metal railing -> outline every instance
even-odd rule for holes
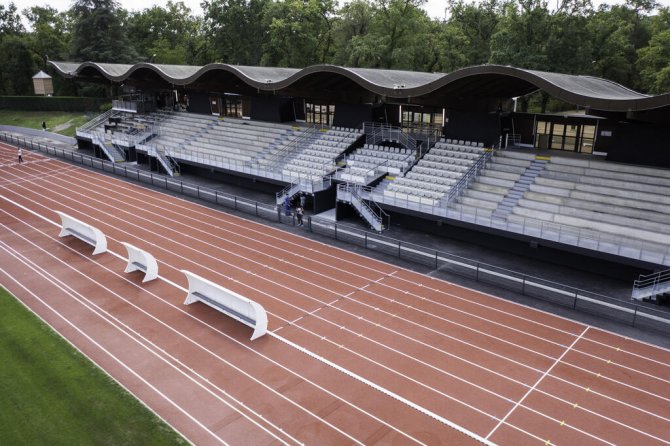
[[[316,125],[312,125],[298,135],[297,137],[291,138],[275,152],[271,154],[266,160],[266,161],[270,167],[276,167],[279,163],[297,152],[306,141],[312,139],[319,131]]]
[[[77,136],[90,137],[90,133],[89,130],[98,126],[109,118],[114,116],[119,113],[118,111],[111,109],[104,113],[97,116],[80,127],[76,128],[76,132]]]
[[[446,203],[448,204],[452,203],[465,192],[471,183],[476,179],[480,172],[484,169],[495,153],[496,148],[494,145],[490,150],[486,150],[470,167],[455,184],[451,186],[446,198]]]
[[[655,297],[655,296],[670,292],[670,270],[661,271],[647,275],[641,275],[634,282],[632,294],[632,299],[637,300],[649,297]]]
[[[368,122],[363,123],[363,129],[366,139],[366,144],[377,144],[382,141],[397,141],[405,148],[409,149],[411,152],[415,152],[417,147],[417,140],[403,132],[402,128],[380,123]]]
[[[544,300],[560,306],[601,317],[645,330],[652,330],[670,334],[670,313],[638,303],[630,302],[572,287],[430,248],[406,242],[329,220],[309,217],[303,229],[315,234],[326,236],[376,252],[430,267],[445,273],[457,275],[512,291],[519,294]],[[205,187],[195,185],[123,164],[117,164],[70,150],[56,148],[5,133],[0,133],[0,140],[31,150],[35,150],[92,168],[97,169],[160,188],[278,223],[296,226],[295,216],[282,215],[281,210],[275,204],[264,204]]]
[[[119,153],[117,149],[108,147],[105,140],[104,135],[98,132],[94,132],[90,134],[93,144],[99,147],[103,153],[107,156],[110,161],[115,162],[122,161],[126,159]]]
[[[351,203],[359,213],[370,225],[375,231],[380,232],[389,227],[390,223],[390,215],[383,210],[370,196],[371,187],[350,183],[342,183],[338,185],[337,194],[337,199]]]

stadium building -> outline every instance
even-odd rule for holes
[[[110,160],[136,162],[171,176],[186,172],[275,192],[279,210],[304,196],[313,215],[335,208],[339,219],[356,213],[375,230],[382,231],[391,224],[512,248],[526,255],[550,258],[592,258],[654,270],[668,269],[670,257],[670,94],[647,96],[604,79],[491,65],[469,67],[448,74],[352,68],[322,64],[300,69],[211,64],[201,67],[141,63],[133,65],[49,62],[62,77],[109,85],[115,97],[112,110],[77,130],[78,145]],[[516,112],[518,99],[537,91],[574,106],[571,112],[548,114]]]

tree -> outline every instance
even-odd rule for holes
[[[651,93],[665,93],[670,92],[670,9],[664,7],[655,18],[653,18],[651,29],[653,34],[647,46],[639,49],[637,52],[638,60],[637,58],[636,66],[640,73],[640,80],[642,89]]]
[[[0,58],[3,62],[0,66],[0,94],[7,95],[28,95],[33,93],[32,84],[32,77],[36,71],[36,66],[31,52],[25,39],[18,35],[9,35],[2,38],[0,42]]]
[[[114,0],[76,0],[71,9],[74,21],[70,55],[74,61],[88,61],[118,63],[135,63],[138,58],[137,54],[127,38],[123,20],[125,13]]]
[[[462,51],[465,55],[469,65],[477,65],[488,63],[490,59],[490,49],[491,39],[497,30],[504,10],[504,4],[499,0],[488,0],[476,3],[466,3],[462,0],[448,0],[448,7],[449,17],[448,24],[458,29],[459,33],[451,32],[464,38]]]
[[[7,7],[0,3],[0,38],[1,38],[7,35],[16,35],[24,33],[25,31],[18,13],[16,5],[12,2],[11,1]]]
[[[543,0],[519,0],[518,4],[510,3],[504,9],[504,14],[499,23],[498,31],[491,37],[491,52],[490,63],[510,65],[517,67],[540,70],[547,69],[549,62],[547,44],[550,35],[551,23],[547,2]]]
[[[168,1],[165,8],[155,6],[129,16],[127,28],[128,39],[133,43],[140,59],[165,64],[192,64],[202,50],[204,40],[201,21],[192,15],[190,9],[181,2]]]
[[[44,69],[47,59],[56,60],[66,60],[68,56],[68,52],[70,36],[70,25],[67,14],[58,12],[57,10],[51,7],[42,7],[34,6],[22,12],[30,24],[32,31],[28,36],[29,45],[32,51],[41,59],[40,64]]]
[[[217,60],[228,63],[242,65],[259,65],[263,56],[263,49],[267,42],[268,32],[265,16],[270,0],[204,0],[203,5],[204,13],[204,32],[211,44],[213,57]]]
[[[589,15],[593,13],[590,1],[576,0],[563,0],[560,6],[549,18],[549,35],[546,45],[547,59],[548,63],[544,70],[573,74],[588,73],[591,68],[592,54],[592,49],[587,27]]]
[[[369,4],[371,14],[369,22],[365,22],[366,32],[362,32],[352,36],[348,46],[349,54],[348,65],[376,68],[397,69],[408,69],[413,70],[420,69],[432,59],[429,46],[432,42],[430,20],[420,7],[424,4],[426,0],[378,0]],[[361,20],[366,19],[367,7],[360,4],[357,11]]]
[[[367,35],[370,31],[374,14],[373,8],[369,1],[365,0],[355,0],[344,5],[341,9],[337,11],[338,16],[335,20],[333,26],[333,63],[338,65],[355,66],[362,66],[361,55],[357,51],[355,54],[354,49],[357,45],[357,41]],[[363,60],[367,59],[363,56]]]
[[[301,67],[329,61],[331,56],[332,34],[332,24],[334,13],[334,2],[330,0],[286,0],[282,2],[271,3],[266,10],[265,21],[268,33],[261,62],[264,65],[274,66]]]

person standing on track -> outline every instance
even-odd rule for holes
[[[21,148],[18,148],[18,160],[19,164],[23,163],[22,150]]]

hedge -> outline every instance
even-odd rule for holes
[[[102,105],[111,101],[105,98],[75,97],[57,96],[59,97],[35,96],[0,96],[0,109],[27,111],[45,111],[90,112],[99,112],[101,104]]]

